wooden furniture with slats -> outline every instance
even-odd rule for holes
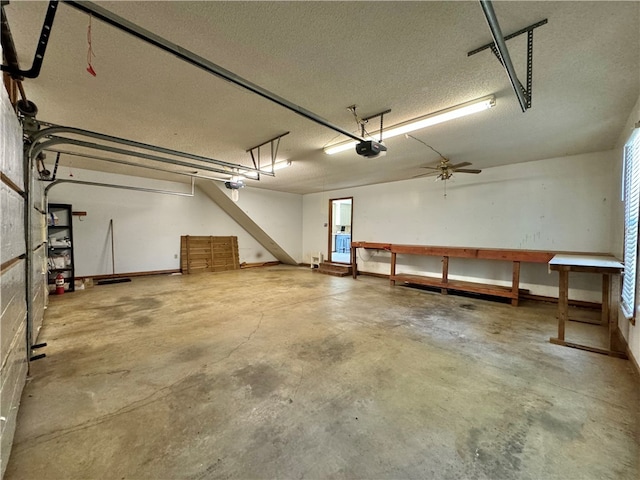
[[[180,265],[182,274],[208,272],[215,272],[240,269],[237,237],[233,236],[224,237],[214,236],[188,236],[181,236],[181,252]]]

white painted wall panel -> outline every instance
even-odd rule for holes
[[[182,197],[107,188],[62,184],[51,189],[48,202],[72,204],[74,210],[87,211],[87,216],[73,221],[74,232],[76,276],[86,276],[112,273],[109,231],[109,220],[113,218],[115,238],[115,273],[179,269],[179,248],[181,235],[234,235],[238,237],[240,261],[248,263],[274,261],[274,257],[202,192],[197,188],[194,197]],[[302,209],[301,195],[283,194],[246,187],[240,193],[239,206],[296,259],[301,258],[301,241],[300,220]],[[187,191],[191,188],[185,184],[74,169],[73,179],[130,185],[175,191]],[[57,178],[70,178],[68,169],[60,168]]]
[[[5,421],[0,421],[0,447],[2,454],[0,457],[0,475],[4,474],[9,457],[10,452],[16,425],[17,416],[20,399],[26,378],[27,370],[27,364],[25,334],[26,324],[22,323],[21,327],[15,336],[14,341],[10,348],[10,353],[6,362],[0,370],[0,416],[4,417]]]
[[[0,236],[1,240],[0,257],[0,264],[26,253],[25,252],[24,229],[24,201],[22,197],[12,189],[4,183],[0,182]]]
[[[302,195],[278,192],[255,188],[242,188],[237,204],[279,245],[292,257],[298,262],[302,262]],[[259,257],[256,261],[262,261]]]
[[[2,87],[3,92],[0,96],[0,153],[0,170],[15,184],[24,191],[23,159],[22,154],[22,129],[10,103],[6,90]]]
[[[24,285],[25,285],[25,260],[20,260],[4,271],[0,276],[0,365],[4,365],[9,353],[9,347],[14,341],[15,336],[24,323],[26,312],[26,305]]]
[[[615,201],[615,181],[611,169],[602,166],[615,164],[615,153],[611,151],[485,169],[480,175],[455,175],[455,181],[447,181],[447,197],[443,197],[444,183],[425,178],[308,195],[304,196],[303,251],[306,263],[319,250],[326,255],[327,241],[328,202],[330,198],[353,196],[353,240],[410,244],[528,249],[609,252],[611,245],[610,217],[611,203]],[[497,283],[509,284],[512,273],[508,264],[451,259],[450,278],[491,280]],[[557,296],[557,275],[549,275],[545,265],[525,264],[521,274],[522,288],[529,288],[536,294]],[[571,283],[574,298],[597,300],[600,288],[598,279],[576,275]],[[389,274],[388,253],[363,253],[358,265],[363,271]],[[415,257],[400,258],[403,270],[418,273],[438,273],[441,265]]]

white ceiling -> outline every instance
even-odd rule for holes
[[[492,41],[479,2],[144,2],[97,2],[105,8],[355,133],[356,124],[346,107],[355,103],[362,117],[390,108],[384,124],[391,125],[490,94],[496,95],[496,108],[413,133],[455,162],[469,162],[480,168],[612,149],[640,93],[640,2],[497,2],[493,5],[505,36],[547,17],[549,23],[534,30],[533,107],[523,114],[503,69],[489,50],[467,58],[467,52]],[[406,179],[425,172],[420,166],[438,159],[437,155],[416,141],[402,137],[387,140],[388,155],[368,160],[351,151],[328,157],[321,148],[348,138],[183,62],[174,57],[94,19],[92,25],[95,78],[86,73],[88,15],[60,3],[40,78],[24,80],[28,98],[37,104],[41,120],[110,134],[236,163],[249,164],[247,149],[289,130],[280,145],[278,160],[291,160],[294,165],[258,182],[248,180],[247,185],[299,194]],[[23,69],[30,67],[47,3],[14,1],[5,7]],[[525,80],[526,34],[506,42],[521,80]],[[76,167],[122,172],[127,167],[63,156]],[[148,169],[130,172],[150,176]]]

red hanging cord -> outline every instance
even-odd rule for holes
[[[87,53],[87,63],[88,65],[86,71],[95,77],[97,75],[91,64],[92,57],[96,56],[95,55],[92,48],[92,39],[91,30],[92,26],[91,23],[92,17],[93,16],[89,15],[89,23],[87,31],[88,50]]]

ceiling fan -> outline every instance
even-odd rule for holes
[[[451,178],[454,172],[457,173],[464,173],[477,174],[481,173],[481,169],[473,169],[463,168],[472,165],[470,162],[463,162],[456,164],[450,164],[449,159],[442,156],[438,162],[430,165],[422,166],[421,168],[432,170],[427,173],[414,176],[413,178],[416,178],[426,176],[436,176],[436,180],[447,180]]]
[[[425,166],[419,167],[431,170],[433,171],[423,174],[417,175],[411,178],[416,178],[426,176],[436,176],[436,180],[443,180],[445,181],[451,178],[454,172],[476,174],[482,173],[480,169],[471,169],[463,168],[472,165],[470,162],[463,162],[456,164],[450,164],[448,159],[437,150],[423,141],[409,134],[405,134],[405,138],[411,138],[421,143],[432,150],[440,156],[440,160]]]
[[[456,164],[450,164],[448,159],[437,150],[430,145],[419,139],[409,134],[405,134],[405,138],[413,138],[432,150],[440,156],[440,160],[421,167],[432,171],[427,173],[414,176],[413,178],[416,178],[426,176],[435,176],[437,180],[443,180],[444,184],[444,197],[446,198],[447,194],[446,189],[446,182],[452,177],[454,172],[476,174],[482,173],[480,169],[473,169],[463,168],[473,165],[469,162],[463,162]]]

